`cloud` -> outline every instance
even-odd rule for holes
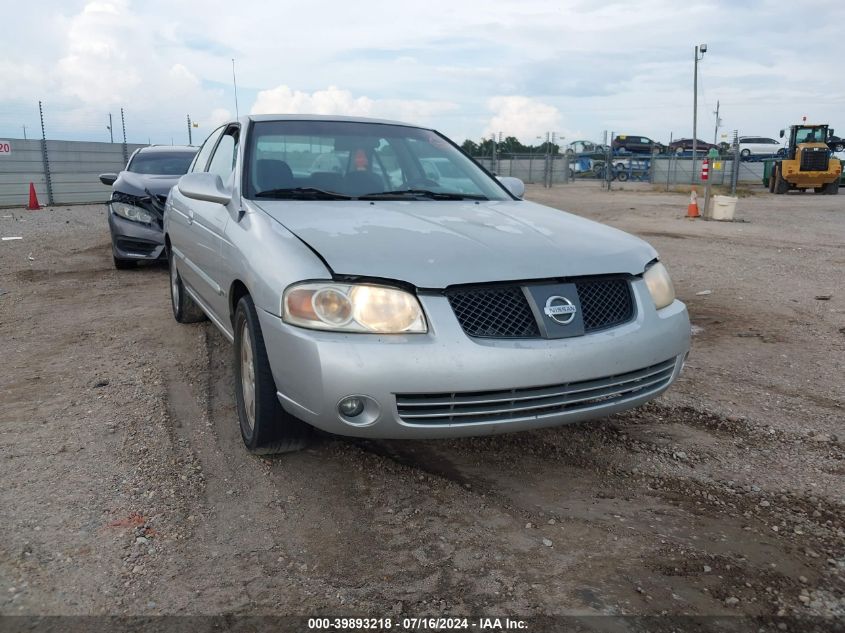
[[[126,0],[90,0],[76,14],[62,18],[63,36],[57,40],[58,48],[53,66],[0,62],[0,87],[5,87],[7,76],[14,84],[18,99],[44,100],[48,137],[105,140],[109,138],[106,125],[109,112],[115,119],[115,130],[120,130],[119,109],[124,108],[128,141],[135,142],[151,140],[155,142],[184,141],[187,134],[186,115],[206,126],[231,116],[220,105],[223,90],[207,88],[187,62],[176,61],[160,44],[160,38]]]
[[[350,91],[333,86],[310,93],[291,89],[288,85],[281,85],[271,89],[260,91],[251,109],[251,114],[311,114],[357,116],[399,119],[414,123],[429,122],[433,116],[459,108],[457,104],[447,101],[409,100],[393,99],[375,99],[364,96],[354,96]]]
[[[545,136],[546,132],[561,132],[562,120],[561,114],[557,108],[525,96],[517,95],[493,97],[486,103],[493,114],[484,130],[484,136],[501,133],[506,136],[515,136],[522,142],[528,144],[534,144],[537,136]]]
[[[548,131],[584,130],[580,137],[600,140],[604,129],[661,138],[691,135],[692,47],[706,41],[710,48],[699,68],[699,120],[704,126],[719,99],[725,128],[752,135],[771,135],[803,114],[836,123],[842,112],[845,90],[836,82],[807,82],[805,70],[811,65],[817,77],[838,77],[841,24],[845,21],[845,4],[818,3],[811,29],[804,21],[791,19],[790,6],[776,0],[756,0],[746,3],[710,0],[679,3],[668,0],[593,3],[582,0],[495,0],[481,12],[474,3],[434,0],[424,3],[373,3],[362,22],[362,3],[300,3],[294,12],[284,3],[243,2],[241,11],[212,11],[207,0],[41,0],[14,3],[14,26],[5,30],[0,65],[0,136],[21,135],[21,127],[39,128],[38,99],[44,102],[48,137],[108,140],[105,122],[125,107],[128,140],[166,142],[186,139],[186,113],[204,127],[220,119],[220,111],[234,110],[231,59],[236,58],[242,112],[252,105],[270,110],[339,112],[402,120],[434,126],[461,141],[463,132],[477,139],[483,131],[522,135],[529,142]],[[805,41],[812,31],[813,46],[791,50],[770,46],[771,41]]]
[[[126,41],[137,42],[132,24],[138,21],[130,12],[125,1],[115,0],[110,2],[96,1],[87,3],[81,13],[71,19],[67,31],[67,53],[58,61],[58,76],[62,93],[85,102],[94,101],[107,105],[123,102],[141,82],[137,64],[131,62]]]

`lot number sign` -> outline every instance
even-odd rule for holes
[[[11,146],[9,141],[0,140],[0,156],[7,155],[11,155]]]

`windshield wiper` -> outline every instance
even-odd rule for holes
[[[358,197],[361,199],[366,199],[388,197],[400,197],[409,196],[430,198],[436,200],[488,200],[487,196],[475,194],[468,194],[456,192],[437,192],[421,189],[406,189],[402,190],[369,193]]]
[[[277,198],[307,198],[322,197],[328,199],[345,199],[343,200],[353,199],[353,197],[348,195],[336,192],[328,191],[312,187],[296,187],[294,188],[279,188],[262,191],[255,194],[256,197]]]

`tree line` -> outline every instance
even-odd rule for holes
[[[527,154],[544,155],[551,150],[552,155],[560,153],[560,147],[557,143],[544,142],[535,146],[522,144],[516,137],[509,136],[500,141],[496,142],[491,139],[484,139],[479,144],[467,138],[461,145],[462,150],[471,156],[492,156],[495,145],[496,154],[504,158],[518,154]]]

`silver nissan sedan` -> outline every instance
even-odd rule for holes
[[[207,138],[188,172],[169,194],[164,222],[173,314],[181,324],[209,318],[233,344],[236,403],[243,440],[249,450],[269,454],[303,447],[313,426],[335,434],[374,438],[435,438],[502,433],[598,418],[646,403],[667,389],[678,376],[689,348],[690,327],[686,308],[675,296],[669,275],[651,245],[622,231],[522,199],[524,184],[515,178],[496,178],[435,130],[389,121],[333,116],[266,115],[243,117],[219,127]]]

